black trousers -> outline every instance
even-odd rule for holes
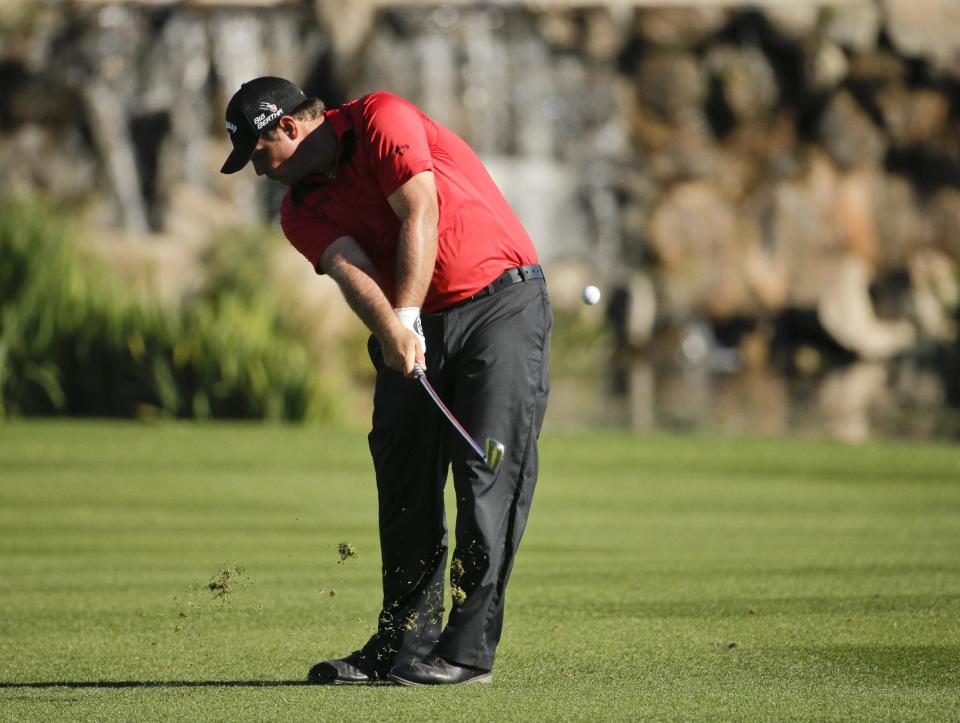
[[[378,341],[370,337],[369,352],[377,372],[372,430],[368,438],[377,479],[383,580],[383,605],[377,631],[361,652],[381,674],[391,666],[435,653],[459,664],[491,669],[503,625],[505,590],[529,512],[538,472],[537,440],[544,418],[548,395],[548,368],[552,312],[544,280],[527,280],[435,314],[421,317],[427,342],[428,378],[454,414],[480,445],[489,436],[505,443],[505,455],[496,473],[489,470],[442,416],[419,383],[385,367]],[[443,491],[450,466],[453,472],[457,512],[449,598],[443,593],[448,550]],[[446,627],[442,627],[446,599],[452,601]]]

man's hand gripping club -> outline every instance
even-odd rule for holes
[[[388,367],[400,372],[410,378],[416,378],[415,367],[426,369],[425,355],[426,349],[426,342],[422,329],[420,318],[420,310],[414,306],[394,310],[396,318],[401,328],[398,333],[387,343],[380,339],[385,361]]]

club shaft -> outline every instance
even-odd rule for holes
[[[477,454],[486,462],[487,457],[484,451],[458,421],[439,396],[427,379],[426,375],[419,366],[415,366],[415,371],[418,379],[423,387],[435,403],[452,425]]]

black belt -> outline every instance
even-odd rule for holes
[[[516,283],[537,279],[545,279],[541,266],[537,264],[534,264],[506,270],[492,282],[462,302],[461,303],[475,300],[495,293],[500,290]]]

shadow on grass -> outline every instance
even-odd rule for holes
[[[777,651],[786,661],[827,672],[836,679],[842,679],[863,685],[873,684],[923,688],[946,688],[956,690],[960,684],[960,646],[929,644],[921,645],[859,644],[835,644],[820,646],[788,646]],[[790,669],[783,670],[783,675],[790,675]]]
[[[753,646],[749,640],[743,643],[722,645],[722,676],[732,676],[737,679],[777,681],[821,687],[839,685],[896,689],[920,688],[925,689],[958,690],[960,685],[960,646],[928,644],[924,645],[900,645],[869,643],[844,643],[821,645]]]
[[[588,599],[576,602],[576,607],[568,600],[567,611],[582,609],[592,617],[627,616],[650,618],[694,618],[745,617],[751,609],[760,614],[751,620],[761,620],[775,616],[820,615],[842,619],[852,615],[859,616],[902,613],[913,617],[925,615],[955,615],[960,609],[960,594],[925,594],[765,597],[759,594],[754,597],[735,597],[700,600],[655,600],[627,599],[605,602]]]
[[[170,681],[102,680],[98,681],[43,681],[21,682],[0,682],[0,689],[8,689],[87,688],[177,688],[208,687],[277,687],[314,685],[304,680],[297,680],[203,681],[168,680]]]

